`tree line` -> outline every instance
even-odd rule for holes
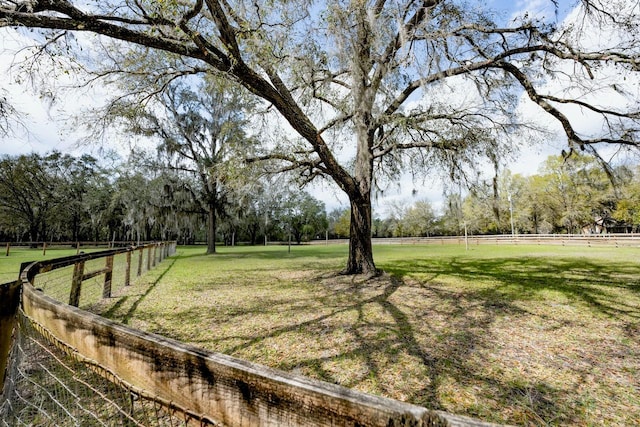
[[[0,157],[0,241],[34,242],[45,241],[142,241],[174,239],[186,244],[209,241],[208,189],[192,174],[178,171],[143,156],[134,156],[109,168],[90,155],[79,156],[52,152],[44,155],[33,154]],[[465,227],[470,234],[506,234],[636,232],[640,231],[640,170],[638,166],[618,166],[608,171],[592,156],[574,155],[568,159],[558,156],[549,156],[536,175],[523,176],[504,169],[493,178],[474,183],[463,193],[445,194],[442,209],[436,209],[428,199],[385,206],[386,215],[373,218],[372,237],[408,237],[464,234]],[[295,243],[324,238],[348,238],[350,230],[350,209],[335,209],[327,214],[324,203],[299,189],[296,183],[254,172],[252,178],[245,168],[244,179],[225,186],[214,209],[217,224],[213,240],[229,245],[241,242],[252,244],[291,240]]]
[[[386,216],[376,216],[373,221],[372,237],[423,237],[443,235],[463,235],[465,230],[471,234],[542,234],[617,233],[640,232],[640,167],[636,165],[622,165],[607,170],[592,156],[576,154],[567,159],[560,155],[548,157],[535,175],[529,176],[514,174],[508,169],[502,170],[492,178],[472,183],[462,192],[445,194],[442,208],[437,209],[427,200],[419,200],[413,203],[397,202],[386,206]],[[349,227],[349,210],[336,210],[329,214],[332,234],[347,238]]]
[[[106,167],[94,157],[87,155],[77,157],[57,152],[42,155],[36,153],[13,156],[5,155],[0,158],[0,241],[28,242],[57,241],[126,241],[177,240],[181,243],[208,242],[209,192],[192,174],[161,166],[156,160],[135,156],[112,167]],[[227,185],[214,209],[218,224],[213,240],[232,244],[240,241],[256,244],[271,241],[288,241],[299,242],[326,235],[328,227],[324,203],[284,181],[262,177],[253,181],[246,179],[241,184]]]

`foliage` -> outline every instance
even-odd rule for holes
[[[332,237],[339,238],[346,238],[349,236],[350,224],[350,210],[346,209],[335,209],[329,213],[329,226],[331,231]]]
[[[85,199],[86,195],[94,191],[99,192],[104,183],[103,171],[97,167],[96,160],[88,155],[78,158],[57,152],[43,156],[36,154],[13,156],[3,156],[0,162],[0,216],[2,233],[9,239],[38,241],[50,239],[60,239],[75,240],[81,236],[89,236],[99,224],[94,224],[93,229],[81,223],[81,218],[87,215],[89,208],[89,201]]]
[[[5,136],[11,133],[15,127],[23,127],[21,120],[22,114],[15,109],[7,95],[6,90],[0,90],[0,136]]]
[[[313,238],[317,239],[328,227],[324,203],[317,200],[308,194],[303,192],[291,192],[284,207],[283,220],[288,222],[290,230],[295,241],[299,244],[304,240],[308,241]]]
[[[162,169],[154,159],[149,159],[139,154],[109,169],[99,165],[96,159],[88,156],[75,157],[54,152],[44,156],[35,154],[19,156],[3,156],[0,163],[0,241],[100,241],[111,240],[140,242],[161,239],[174,239],[188,243],[206,241],[208,236],[207,211],[202,207],[203,199],[197,193],[203,183],[195,175],[182,173],[174,168]],[[225,190],[225,197],[220,200],[220,234],[214,237],[231,244],[231,233],[236,233],[233,240],[257,243],[259,234],[267,240],[286,241],[290,229],[298,242],[315,238],[327,230],[326,216],[323,203],[283,182],[257,181],[246,176],[244,180],[236,179]]]
[[[253,107],[253,102],[240,87],[210,75],[206,75],[201,79],[194,78],[190,81],[169,81],[162,91],[150,94],[147,102],[141,105],[134,96],[116,98],[100,115],[102,119],[95,132],[103,132],[102,121],[119,124],[127,134],[151,137],[158,141],[158,158],[156,165],[159,170],[166,169],[180,180],[180,193],[189,195],[192,200],[180,199],[200,210],[207,218],[206,239],[209,253],[215,253],[218,222],[220,217],[227,216],[227,226],[231,223],[226,200],[231,198],[232,189],[239,186],[234,180],[246,175],[250,169],[243,166],[243,159],[250,155],[255,144],[244,130],[248,123],[247,112]],[[154,85],[154,81],[149,83],[150,72],[126,76],[118,85],[129,95],[145,84]],[[173,58],[168,54],[158,51],[136,66],[149,68],[158,62],[170,62]]]
[[[630,228],[640,229],[640,170],[637,166],[634,173],[630,170],[626,170],[622,172],[629,172],[631,176],[625,181],[623,181],[623,189],[619,191],[620,197],[611,215],[613,219],[627,226],[626,231]]]
[[[589,156],[575,154],[567,158],[551,155],[541,167],[539,174],[528,177],[513,175],[507,170],[500,175],[495,193],[488,183],[480,183],[464,200],[464,218],[472,232],[481,234],[505,232],[510,229],[509,221],[513,220],[515,231],[527,233],[599,233],[608,230],[616,231],[620,228],[630,229],[639,225],[627,207],[638,205],[634,197],[636,176],[628,168],[620,167],[606,171],[597,160]]]
[[[350,254],[345,272],[376,274],[371,243],[372,192],[409,169],[420,173],[445,170],[453,180],[464,180],[482,158],[494,163],[517,148],[517,131],[540,130],[514,113],[522,94],[564,130],[569,153],[582,150],[597,156],[599,144],[638,146],[638,100],[631,96],[639,65],[638,23],[634,8],[627,3],[581,0],[576,19],[569,26],[523,14],[505,23],[495,11],[465,2],[443,0],[384,2],[297,1],[244,3],[212,0],[204,2],[103,1],[90,3],[64,0],[41,1],[0,1],[0,20],[4,26],[44,28],[46,45],[37,52],[65,52],[50,47],[70,40],[45,30],[90,31],[127,44],[129,51],[116,44],[103,55],[110,68],[97,70],[100,77],[146,74],[154,84],[139,88],[142,100],[176,80],[199,74],[225,74],[259,97],[294,129],[297,138],[284,138],[255,158],[282,163],[281,170],[297,170],[304,182],[321,175],[330,179],[348,196],[351,206]],[[584,131],[566,114],[565,105],[581,109],[603,123],[601,131]],[[563,219],[569,228],[575,227],[583,213],[578,208]],[[138,59],[155,56],[157,51],[167,52],[172,60],[150,62]],[[615,36],[599,38],[595,49],[588,36],[596,30]],[[347,141],[353,141],[352,158],[340,159]],[[602,104],[604,99],[624,97],[623,107]],[[500,207],[494,203],[495,230],[501,230]],[[568,89],[558,93],[549,83],[559,78]],[[70,55],[80,56],[74,46],[66,46]]]

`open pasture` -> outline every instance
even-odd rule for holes
[[[48,260],[68,256],[75,255],[79,252],[76,248],[68,247],[69,248],[55,247],[47,248],[44,252],[42,248],[32,249],[25,246],[12,246],[9,251],[9,255],[7,256],[5,246],[0,246],[0,283],[4,283],[16,280],[18,277],[20,269],[20,265],[24,262]],[[89,252],[101,250],[105,250],[105,248],[84,248],[80,249],[85,252]]]
[[[573,248],[541,246],[479,246],[466,251],[463,245],[375,246],[376,262],[386,273],[374,279],[336,275],[345,263],[347,248],[343,245],[294,247],[289,254],[286,247],[222,247],[217,255],[205,256],[202,248],[179,248],[178,255],[138,280],[135,286],[93,308],[101,314],[124,323],[202,347],[375,394],[494,422],[531,425],[639,425],[640,417],[640,248]]]

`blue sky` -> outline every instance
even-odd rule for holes
[[[555,20],[556,16],[555,14],[556,10],[555,6],[551,0],[488,0],[489,7],[499,10],[507,11],[509,15],[518,14],[527,10],[530,16],[544,16],[548,19]],[[561,22],[579,1],[575,0],[558,0],[557,19]]]
[[[24,123],[31,129],[30,134],[18,134],[9,138],[0,139],[0,154],[16,154],[34,151],[43,152],[55,149],[65,152],[79,153],[89,151],[87,146],[79,150],[73,146],[77,136],[73,131],[62,131],[64,126],[51,119],[61,112],[55,109],[47,110],[29,87],[19,87],[13,84],[10,90],[11,100],[19,110],[30,113]],[[526,12],[530,17],[541,17],[554,22],[561,22],[580,0],[558,0],[557,16],[554,4],[551,0],[485,0],[484,4],[497,12],[504,21],[502,25],[508,25],[515,16]],[[414,183],[409,180],[402,180],[396,187],[392,186],[387,193],[386,200],[406,200],[409,204],[418,199],[426,198],[437,206],[442,197],[442,187],[435,178],[430,178],[424,186],[421,182]],[[535,173],[538,166],[548,155],[560,153],[561,143],[542,148],[538,147],[524,151],[517,162],[510,165],[513,171],[528,174]],[[316,187],[314,192],[316,196],[321,195],[328,207],[346,206],[346,199],[340,191],[324,184]],[[4,47],[9,47],[17,43],[5,36],[7,29],[0,29],[0,53]],[[12,59],[4,60],[8,57],[4,54],[0,59],[0,72],[7,76],[3,69]],[[0,91],[6,83],[9,79],[4,79],[0,84]],[[416,196],[411,196],[416,188],[420,190]],[[384,201],[379,203],[380,209],[384,211]]]
[[[64,114],[64,112],[55,108],[49,109],[38,100],[38,95],[27,85],[18,86],[10,83],[12,79],[6,68],[12,60],[12,55],[2,54],[2,50],[15,48],[20,41],[6,29],[1,29],[0,34],[0,72],[9,78],[0,81],[0,92],[3,88],[9,91],[9,97],[18,110],[28,114],[24,121],[30,131],[30,133],[20,132],[9,138],[0,138],[0,154],[15,154],[33,151],[43,152],[53,149],[68,151],[73,150],[74,141],[77,136],[61,130],[64,126],[51,119],[57,115]],[[495,10],[508,21],[516,14],[527,10],[531,16],[544,15],[555,21],[555,8],[551,0],[486,0],[486,5]],[[559,12],[558,19],[562,20],[578,0],[559,0]]]

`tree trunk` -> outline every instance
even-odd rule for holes
[[[32,223],[30,224],[29,231],[29,237],[31,242],[37,242],[38,240],[39,234],[39,230],[37,224]]]
[[[257,243],[258,230],[258,226],[257,224],[253,224],[248,227],[248,232],[250,236],[251,244],[252,245],[256,245]]]
[[[215,203],[210,203],[208,211],[207,230],[207,254],[212,254],[216,253],[216,235],[217,227],[215,211]]]
[[[356,274],[377,275],[378,271],[375,266],[373,256],[371,235],[372,219],[372,209],[370,196],[363,198],[351,198],[350,202],[351,206],[350,241],[349,242],[349,256],[346,268],[342,274]]]

